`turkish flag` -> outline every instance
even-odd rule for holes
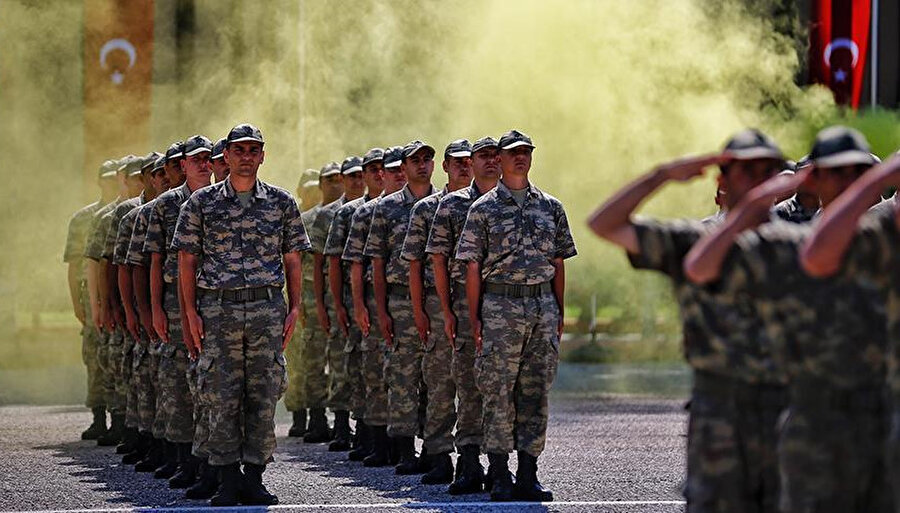
[[[131,153],[143,155],[149,152],[149,127],[151,108],[151,91],[153,52],[154,0],[84,0],[84,158],[86,176],[95,180],[97,167],[102,161]]]
[[[857,108],[859,104],[867,56],[871,17],[871,0],[814,0],[811,20],[809,66],[811,82],[825,84],[832,90],[837,103]]]

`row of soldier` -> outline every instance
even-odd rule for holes
[[[420,140],[327,165],[299,190],[318,187],[323,201],[302,212],[287,192],[256,178],[264,157],[262,133],[247,124],[236,126],[216,145],[201,135],[173,145],[164,153],[101,166],[102,198],[72,218],[66,254],[75,311],[84,322],[84,358],[89,370],[89,402],[95,421],[83,435],[125,453],[123,461],[187,490],[187,498],[210,498],[211,505],[274,504],[278,499],[262,485],[262,475],[275,450],[274,404],[283,394],[294,419],[289,434],[310,443],[324,443],[368,467],[394,466],[396,474],[423,474],[423,484],[449,483],[451,495],[489,491],[493,500],[553,500],[537,479],[537,459],[545,445],[548,393],[556,372],[565,282],[564,261],[576,252],[561,203],[529,183],[533,145],[530,137],[513,129],[499,139],[457,140],[447,145],[442,163],[448,183],[440,192],[431,185],[436,150]],[[517,450],[518,468],[514,478],[509,469],[508,454]],[[107,431],[104,406],[112,413],[112,428]],[[423,439],[421,454],[416,453],[415,437]],[[334,424],[330,427],[325,408],[333,411]],[[487,474],[479,459],[488,455]]]
[[[900,157],[880,162],[860,132],[836,125],[822,130],[795,172],[783,172],[785,160],[774,141],[755,129],[736,134],[720,153],[680,159],[657,167],[620,190],[593,213],[588,224],[597,235],[626,250],[633,267],[661,272],[672,281],[681,312],[685,356],[693,371],[687,442],[687,476],[684,491],[688,512],[884,512],[896,510],[900,461],[900,392],[897,351],[900,346],[897,258],[900,254],[900,210],[888,191],[900,184]],[[664,184],[691,180],[716,164],[720,169],[718,183],[723,214],[700,220],[657,220],[632,215],[639,205]]]

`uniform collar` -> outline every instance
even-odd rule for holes
[[[498,197],[504,200],[511,202],[515,202],[510,189],[500,180],[497,184],[496,188]],[[528,181],[528,185],[526,189],[529,197],[534,197],[538,196],[538,192],[536,188]]]
[[[416,198],[414,194],[411,191],[408,184],[403,187],[402,192],[404,203],[411,204],[416,202],[435,193],[434,185],[431,185],[428,193],[421,198]]]
[[[223,196],[227,198],[236,198],[237,194],[231,182],[231,176],[229,175],[224,182],[224,185],[222,191]],[[267,197],[263,183],[257,178],[251,191],[254,193],[253,197],[260,199],[266,199]]]
[[[179,185],[178,191],[181,195],[185,197],[189,197],[191,196],[191,192],[189,187],[188,186],[186,180],[185,183],[180,186]]]

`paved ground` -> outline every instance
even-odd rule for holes
[[[681,400],[607,395],[588,398],[558,396],[552,401],[548,445],[539,473],[543,483],[555,492],[557,502],[539,507],[514,504],[496,508],[500,511],[525,511],[677,512],[683,510],[679,489],[683,477],[685,416]],[[121,465],[110,449],[74,440],[89,421],[89,412],[79,407],[9,406],[0,408],[0,511],[45,510],[163,508],[199,507],[202,503],[183,500],[178,492],[168,490],[163,483]],[[444,486],[421,486],[415,477],[396,477],[387,469],[365,469],[359,464],[345,461],[340,453],[328,453],[324,446],[308,446],[286,436],[289,418],[281,411],[277,430],[279,445],[276,460],[264,477],[270,489],[279,495],[283,509],[396,511],[403,508],[418,511],[487,511],[495,508],[480,503],[487,500],[487,494],[457,498],[444,494]]]

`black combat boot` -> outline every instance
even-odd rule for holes
[[[265,470],[265,465],[260,465],[248,463],[244,463],[244,479],[240,497],[241,503],[245,505],[274,505],[278,504],[278,497],[268,491],[262,483],[262,475]]]
[[[125,428],[125,416],[120,414],[111,415],[111,428],[104,433],[104,434],[97,438],[97,446],[117,446],[122,440]]]
[[[457,475],[456,479],[447,490],[450,495],[457,495],[479,493],[483,490],[484,470],[479,459],[480,449],[478,445],[465,445],[460,448],[460,456],[457,461]]]
[[[122,459],[122,463],[128,465],[135,465],[145,458],[152,445],[153,439],[151,433],[142,432],[138,432],[138,438],[134,450],[124,455]]]
[[[419,462],[415,450],[415,443],[413,437],[396,437],[396,447],[400,458],[398,463],[395,468],[396,475],[412,475],[420,473],[419,468]]]
[[[362,461],[372,453],[373,439],[372,429],[361,420],[356,422],[356,429],[357,447],[350,451],[348,455],[349,460],[354,461]]]
[[[371,426],[369,429],[371,433],[372,443],[372,450],[371,454],[363,459],[363,463],[364,467],[383,467],[391,464],[390,459],[390,448],[391,440],[387,435],[386,430],[386,426]]]
[[[345,410],[335,410],[334,439],[329,445],[328,451],[337,452],[348,451],[350,448],[350,439],[351,437],[349,421],[349,411]]]
[[[432,469],[432,458],[429,454],[427,450],[423,444],[423,448],[420,455],[418,459],[418,473],[429,473]]]
[[[302,439],[306,443],[323,443],[327,442],[331,439],[331,435],[324,408],[309,408],[309,423],[307,432]]]
[[[488,457],[490,464],[492,475],[492,488],[490,494],[490,500],[497,502],[509,502],[515,500],[515,487],[513,483],[513,478],[508,468],[508,454],[489,453]]]
[[[93,417],[91,425],[81,434],[81,440],[96,440],[107,432],[105,406],[98,406],[91,409]]]
[[[449,453],[443,453],[430,456],[431,464],[431,470],[421,477],[421,484],[446,484],[451,483],[454,479],[454,470],[451,458]]]
[[[209,505],[214,507],[235,506],[239,503],[243,481],[243,475],[241,471],[239,462],[226,465],[213,467],[217,472],[219,476],[219,484],[217,490],[210,498]]]
[[[180,443],[176,444],[178,453],[178,470],[174,476],[169,480],[169,487],[173,489],[181,489],[190,487],[195,483],[198,473],[200,459],[191,454],[192,444],[189,442],[185,443]]]
[[[123,441],[116,448],[116,454],[127,454],[133,451],[137,447],[138,433],[137,428],[131,428],[125,427],[123,434]]]
[[[151,440],[150,447],[143,459],[135,465],[134,470],[137,472],[155,472],[156,469],[165,463],[164,452],[165,443],[164,440],[153,438]]]
[[[400,459],[400,455],[399,438],[397,437],[389,436],[389,460],[391,465],[395,466],[399,463]]]
[[[219,484],[217,467],[209,465],[206,460],[200,460],[199,480],[185,492],[186,499],[209,499],[214,495],[218,488]]]
[[[530,455],[523,451],[518,451],[517,455],[518,459],[518,466],[516,474],[515,495],[516,499],[529,502],[549,502],[553,501],[553,493],[543,487],[537,478],[537,457]]]
[[[164,459],[154,472],[154,478],[167,480],[173,477],[178,470],[179,464],[178,444],[164,440]]]
[[[288,432],[288,437],[303,437],[307,431],[307,412],[305,408],[292,412],[293,423]]]

